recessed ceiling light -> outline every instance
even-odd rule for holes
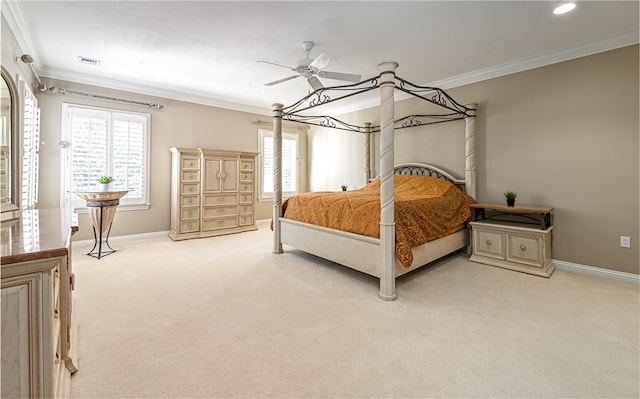
[[[576,3],[570,2],[566,3],[563,3],[558,6],[554,9],[553,13],[557,15],[564,14],[571,11],[572,10],[576,7]]]
[[[96,66],[100,66],[100,61],[95,59],[91,59],[86,57],[78,56],[78,62],[89,65]]]

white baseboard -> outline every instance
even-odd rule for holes
[[[125,241],[139,239],[153,238],[164,237],[168,237],[170,231],[155,231],[157,232],[152,232],[136,234],[129,235],[113,236],[109,237],[109,242],[112,243],[112,242]],[[74,246],[92,246],[96,240],[93,239],[89,239],[85,240],[72,241]]]
[[[606,278],[633,284],[640,285],[640,275],[600,268],[557,260],[552,260],[553,263],[556,269],[588,275],[602,278]]]

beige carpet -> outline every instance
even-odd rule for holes
[[[452,398],[515,398],[638,398],[640,394],[639,347],[639,286],[556,270],[550,280],[466,261],[466,255],[459,253],[398,279],[398,301],[386,302],[377,298],[378,280],[287,247],[284,255],[271,254],[271,231],[263,224],[259,231],[206,239],[172,242],[168,237],[111,242],[117,252],[100,260],[84,255],[91,247],[75,245],[73,259],[77,280],[74,315],[79,325],[79,371],[72,379],[72,398],[186,398],[197,397],[220,398]]]

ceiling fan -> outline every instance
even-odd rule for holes
[[[323,70],[331,61],[330,57],[323,53],[314,59],[309,58],[309,54],[315,43],[307,40],[302,43],[302,48],[306,53],[306,58],[299,59],[296,66],[292,67],[267,61],[256,61],[287,68],[293,71],[297,72],[297,74],[278,80],[266,83],[265,86],[272,86],[301,76],[305,78],[311,87],[316,90],[324,87],[317,77],[354,82],[359,82],[361,79],[361,75],[345,73],[325,71]]]

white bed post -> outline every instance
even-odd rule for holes
[[[365,134],[364,155],[364,163],[365,181],[365,185],[368,184],[371,177],[370,163],[371,145],[371,122],[365,122],[364,125]]]
[[[381,265],[379,298],[386,300],[395,300],[397,296],[395,290],[395,222],[394,199],[394,103],[395,73],[398,63],[391,61],[379,63],[378,68],[382,70],[380,78],[380,99],[381,103],[380,112],[380,124],[381,128],[380,143],[380,172],[381,180],[380,201],[381,205],[380,226],[380,248],[382,260]]]
[[[470,196],[477,200],[476,183],[477,164],[476,159],[476,131],[475,124],[476,120],[475,116],[476,114],[477,104],[473,103],[464,105],[472,110],[468,113],[473,116],[465,117],[465,190]]]
[[[280,218],[282,215],[282,154],[282,114],[283,104],[276,103],[272,105],[273,109],[273,135],[274,139],[273,158],[274,179],[273,196],[273,253],[283,253],[281,238],[281,229]]]

